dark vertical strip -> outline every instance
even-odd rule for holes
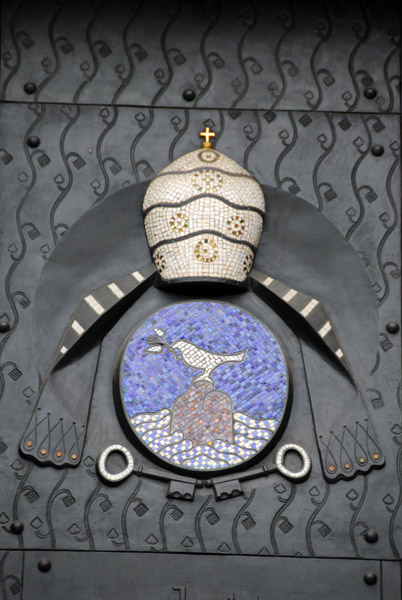
[[[10,35],[16,54],[16,62],[14,66],[11,70],[9,74],[6,78],[3,83],[0,100],[4,100],[6,98],[6,94],[7,88],[11,80],[18,71],[21,63],[21,54],[19,46],[17,40],[15,29],[16,20],[18,11],[24,3],[24,0],[22,0],[17,6],[12,14],[9,25],[10,31]]]

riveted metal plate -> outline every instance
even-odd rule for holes
[[[242,108],[290,109],[385,113],[398,110],[399,84],[398,7],[391,1],[364,5],[354,2],[293,3],[289,2],[208,2],[204,4],[175,2],[100,2],[60,3],[48,0],[39,4],[4,2],[2,25],[2,98],[8,100],[28,101],[23,83],[32,82],[37,86],[33,101],[169,106],[223,107],[236,112]],[[374,98],[367,98],[364,91],[373,87],[377,92]],[[184,90],[194,91],[194,100],[187,100],[183,95]]]
[[[389,322],[400,324],[400,184],[399,11],[395,2],[316,2],[206,2],[2,2],[0,251],[1,255],[0,320],[11,323],[0,331],[0,456],[1,594],[19,599],[23,582],[21,552],[26,551],[25,596],[60,598],[74,568],[76,597],[88,597],[88,580],[100,596],[111,598],[119,581],[122,598],[138,594],[131,582],[138,577],[140,598],[150,593],[180,600],[209,596],[248,598],[250,590],[263,599],[266,588],[281,597],[275,578],[278,572],[290,598],[293,590],[322,598],[330,583],[345,598],[396,598],[400,587],[402,488],[400,477],[402,457],[400,335],[389,330]],[[146,470],[156,465],[130,442],[117,416],[113,399],[113,371],[126,336],[141,320],[170,303],[199,298],[197,289],[180,295],[149,284],[85,345],[79,348],[55,387],[48,388],[46,417],[68,418],[57,410],[62,395],[67,416],[75,410],[87,433],[77,465],[61,469],[29,459],[29,446],[18,450],[34,411],[42,381],[64,331],[82,297],[151,262],[142,229],[141,204],[149,180],[172,160],[200,146],[199,133],[206,126],[217,132],[213,145],[251,172],[265,188],[268,215],[255,269],[323,302],[341,337],[358,391],[308,330],[277,304],[258,279],[247,292],[211,297],[239,305],[269,325],[284,343],[291,364],[294,402],[280,445],[296,443],[309,451],[313,464],[308,479],[295,484],[278,473],[241,483],[234,479],[221,485],[244,494],[220,503],[211,487],[196,488],[193,497],[183,482],[132,475],[120,485],[110,486],[98,477],[96,458],[108,445],[123,444]],[[385,460],[383,468],[334,482],[323,472],[318,427],[327,438],[356,420],[357,402],[374,429]],[[347,476],[348,444],[341,441],[336,457]],[[146,580],[154,559],[168,580]],[[42,574],[35,565],[41,557],[51,557],[53,569]],[[362,579],[367,570],[379,573],[378,585],[367,586]],[[25,525],[21,534],[10,533],[10,524],[17,519]],[[225,587],[219,571],[229,573],[237,587]],[[123,463],[111,455],[109,469],[122,470]],[[378,541],[368,544],[365,531],[378,531]],[[194,89],[194,101],[182,97],[185,89]],[[181,564],[191,580],[174,570]],[[384,147],[381,155],[371,152],[375,145]]]
[[[23,599],[34,600],[38,594],[45,600],[56,597],[65,600],[72,595],[79,600],[84,600],[89,587],[94,597],[105,600],[117,595],[120,600],[143,598],[147,600],[157,597],[182,600],[206,600],[211,597],[246,598],[285,598],[291,600],[320,600],[329,594],[351,600],[362,597],[371,600],[380,600],[381,580],[379,561],[306,560],[301,558],[231,557],[195,557],[187,555],[165,556],[137,554],[133,556],[104,553],[46,553],[52,562],[52,569],[47,575],[38,571],[36,564],[41,555],[37,552],[28,552],[26,559],[26,590]],[[363,576],[369,570],[378,573],[378,583],[370,587],[364,583]],[[294,586],[294,578],[299,579],[299,585]],[[392,600],[390,595],[383,600]]]

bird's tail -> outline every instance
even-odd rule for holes
[[[244,359],[247,352],[247,349],[241,352],[232,354],[227,356],[225,362],[242,362]]]

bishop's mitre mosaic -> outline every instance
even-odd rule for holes
[[[250,174],[233,160],[211,148],[204,148],[186,154],[174,161],[160,172],[151,183],[145,196],[143,206],[147,239],[156,265],[163,279],[170,280],[185,278],[216,278],[241,282],[245,280],[252,266],[261,235],[265,210],[265,200],[260,186]]]

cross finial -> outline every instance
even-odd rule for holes
[[[206,127],[204,132],[200,132],[200,137],[204,137],[205,139],[205,141],[203,143],[203,147],[205,148],[209,148],[211,147],[211,143],[209,140],[210,137],[215,137],[216,134],[213,132],[211,132],[209,127]]]

